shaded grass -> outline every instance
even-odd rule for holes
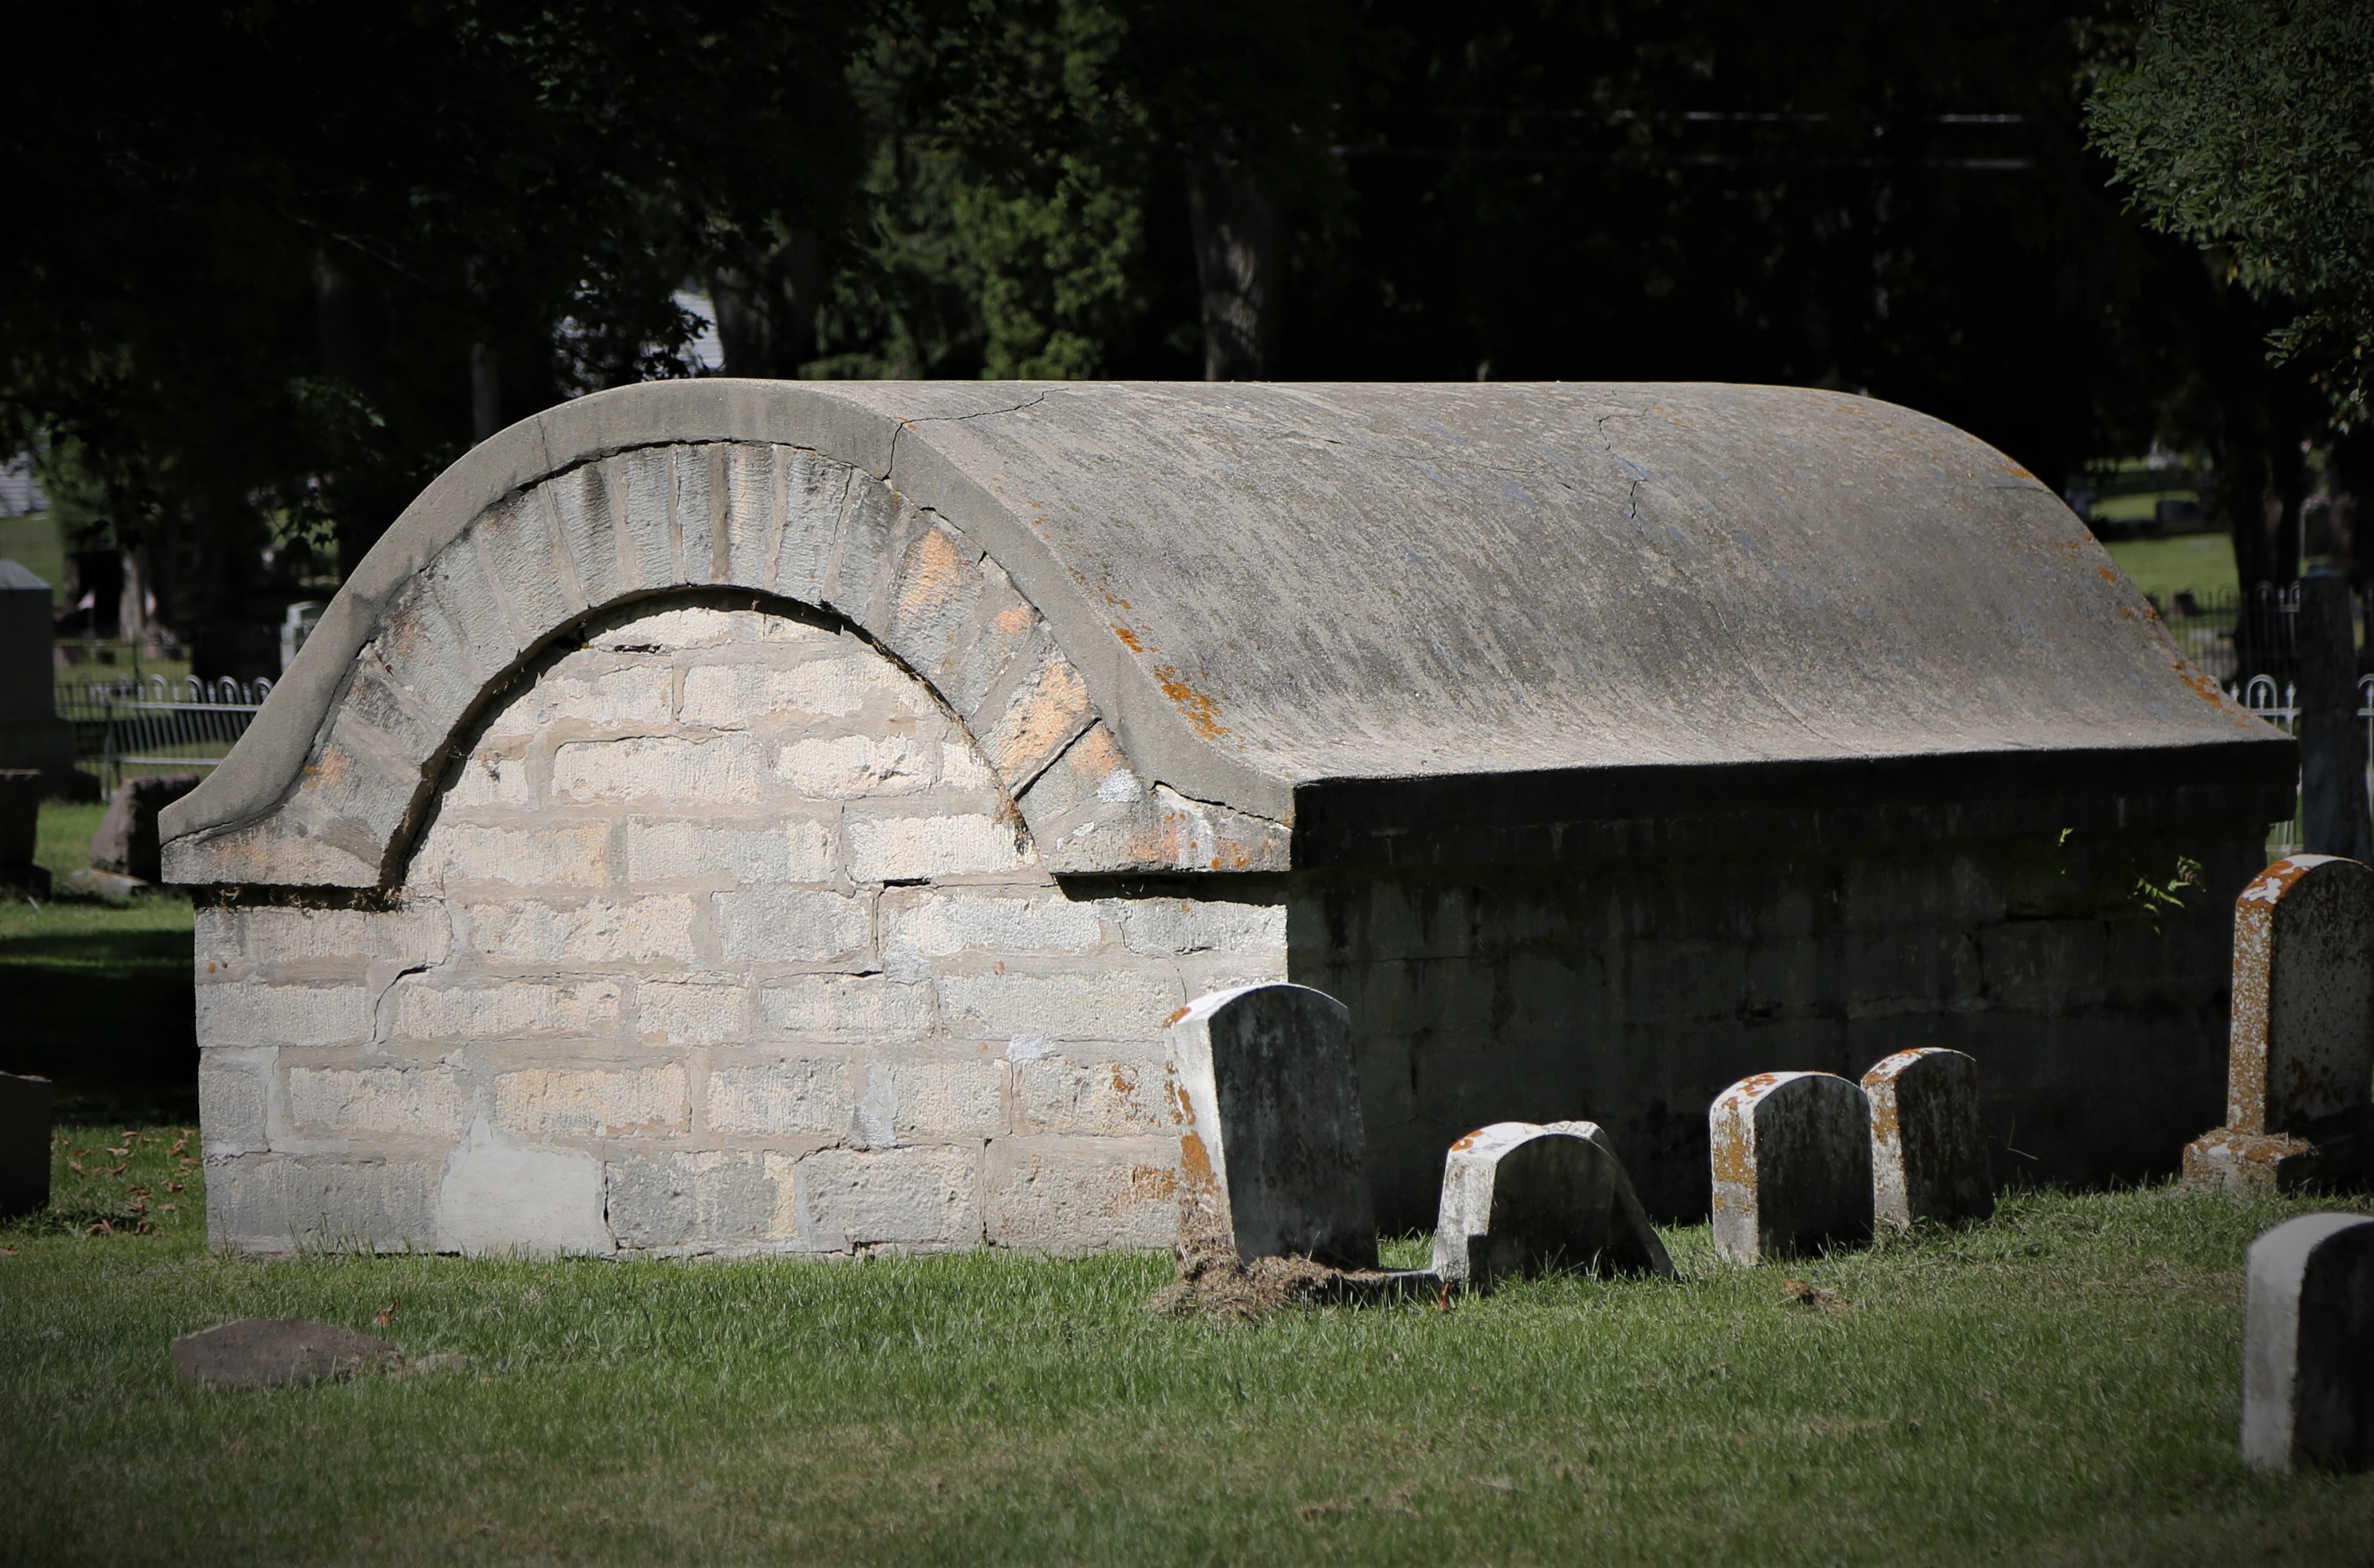
[[[2258,1230],[2307,1207],[2154,1191],[2015,1197],[1994,1223],[1778,1270],[1718,1268],[1702,1227],[1669,1235],[1685,1281],[1553,1280],[1454,1306],[1293,1311],[1248,1327],[1158,1316],[1143,1307],[1168,1270],[1144,1256],[1055,1260],[991,1253],[852,1264],[542,1262],[322,1255],[269,1262],[209,1256],[186,1219],[152,1236],[0,1233],[0,1469],[19,1482],[0,1521],[0,1558],[77,1561],[826,1561],[2039,1562],[2366,1562],[2374,1478],[2261,1477],[2237,1457],[2242,1252]],[[370,1332],[380,1311],[407,1354],[461,1353],[468,1367],[271,1393],[200,1392],[171,1380],[169,1338],[232,1316],[303,1315]],[[166,1171],[164,1137],[130,1143],[121,1183]],[[1827,1312],[1791,1300],[1782,1278],[1808,1279],[1847,1303]]]
[[[2157,595],[2164,606],[2177,591],[2233,592],[2239,582],[2229,538],[2222,532],[2177,535],[2164,538],[2119,541],[2104,546],[2120,568],[2142,592]]]
[[[50,802],[41,806],[36,857],[62,883],[53,896],[38,900],[9,891],[0,900],[0,1071],[38,1073],[55,1081],[61,1117],[155,1122],[189,1121],[196,1117],[191,904],[170,890],[121,901],[77,894],[62,886],[65,873],[88,864],[88,844],[105,809],[100,805]]]

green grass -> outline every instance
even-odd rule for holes
[[[2123,541],[2105,545],[2114,560],[2141,591],[2158,596],[2164,605],[2178,591],[2234,592],[2238,582],[2230,542],[2223,533],[2194,533],[2163,538]]]
[[[543,1262],[323,1255],[271,1262],[207,1255],[192,1208],[158,1214],[175,1131],[130,1140],[111,1127],[69,1130],[85,1171],[59,1191],[75,1218],[0,1232],[0,1466],[15,1483],[0,1521],[0,1560],[84,1562],[745,1562],[2074,1563],[2367,1562],[2374,1477],[2267,1477],[2242,1468],[2236,1445],[2243,1251],[2258,1230],[2307,1206],[2145,1192],[2013,1198],[1994,1223],[1780,1270],[1717,1268],[1702,1227],[1672,1235],[1685,1281],[1554,1280],[1453,1305],[1295,1311],[1248,1327],[1158,1317],[1142,1309],[1167,1270],[1144,1256],[1056,1261],[991,1253],[857,1264]],[[465,1366],[287,1391],[202,1391],[173,1381],[169,1339],[233,1316],[305,1316],[370,1332],[381,1310],[407,1354],[462,1354]],[[1791,1273],[1846,1298],[1829,1313],[1783,1295]],[[119,1223],[145,1197],[155,1235]]]
[[[0,557],[16,560],[49,584],[62,609],[65,550],[58,528],[48,513],[39,512],[0,519]]]
[[[73,893],[63,884],[65,874],[88,864],[88,844],[105,808],[51,802],[41,808],[35,858],[59,880],[54,895],[40,900],[8,889],[0,895],[0,1071],[40,1073],[55,1081],[62,1115],[134,1120],[191,1120],[196,1116],[192,960],[192,907],[186,897],[168,891],[118,901]]]

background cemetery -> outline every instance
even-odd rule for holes
[[[2374,607],[2364,225],[2268,193],[2342,188],[2374,105],[2374,37],[2340,0],[2262,14],[2164,0],[2132,34],[2068,6],[1512,8],[696,4],[705,33],[640,9],[527,8],[487,33],[458,6],[82,29],[11,125],[27,244],[0,258],[1,1464],[0,1558],[16,1559],[1105,1561],[2358,1562],[2374,1506]],[[524,159],[495,164],[417,115],[422,82]],[[2298,59],[2355,63],[2305,99],[2267,94]]]

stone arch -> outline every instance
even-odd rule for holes
[[[1284,825],[1191,800],[1140,777],[1044,616],[987,553],[947,519],[914,505],[886,480],[810,447],[722,439],[641,445],[566,466],[499,496],[441,542],[384,597],[303,747],[303,766],[269,804],[175,838],[177,881],[388,889],[458,740],[478,714],[574,626],[655,594],[713,589],[805,604],[845,620],[931,685],[973,737],[1056,871],[1258,870],[1285,864]],[[302,718],[266,710],[259,730]]]

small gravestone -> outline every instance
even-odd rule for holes
[[[1605,1136],[1594,1123],[1569,1121],[1545,1126],[1519,1122],[1497,1123],[1467,1135],[1452,1144],[1446,1160],[1431,1267],[1442,1279],[1487,1289],[1500,1278],[1538,1274],[1558,1268],[1656,1272],[1670,1278],[1675,1271]]]
[[[36,863],[39,808],[45,790],[44,775],[34,769],[0,769],[0,885],[25,889],[42,896],[50,892],[50,872]]]
[[[1932,1047],[1903,1050],[1884,1059],[1864,1074],[1861,1083],[1869,1106],[1875,1223],[1902,1230],[1922,1219],[1953,1222],[1985,1218],[1993,1212],[1993,1195],[1980,1112],[1977,1062],[1962,1052]]]
[[[46,582],[14,560],[0,559],[0,770],[27,769],[47,777],[53,788],[64,788],[73,780],[75,750],[72,726],[54,712],[53,594]]]
[[[166,807],[195,790],[201,781],[197,775],[184,775],[126,778],[115,789],[107,812],[90,844],[90,862],[93,869],[153,883],[162,878],[158,814]]]
[[[238,1320],[172,1340],[170,1354],[178,1375],[187,1380],[217,1387],[279,1387],[349,1377],[368,1368],[399,1366],[402,1358],[395,1345],[333,1325],[291,1318]]]
[[[2331,856],[2298,855],[2274,863],[2244,890],[2236,905],[2227,1123],[2186,1146],[2183,1166],[2188,1182],[2239,1190],[2354,1185],[2374,1172],[2374,867]]]
[[[0,1073],[0,1217],[14,1217],[45,1211],[50,1204],[53,1104],[52,1084],[46,1078]]]
[[[1302,1256],[1343,1269],[1374,1270],[1378,1264],[1373,1213],[1365,1170],[1365,1143],[1347,1011],[1317,989],[1287,984],[1265,984],[1224,991],[1200,998],[1174,1019],[1169,1030],[1170,1058],[1181,1131],[1181,1246],[1182,1255],[1202,1251],[1230,1253],[1244,1263],[1264,1257]]]
[[[2297,1218],[2269,1229],[2253,1243],[2249,1252],[2242,1448],[2246,1463],[2278,1471],[2312,1466],[2349,1470],[2374,1469],[2374,1217],[2324,1212]]]
[[[1870,1240],[1873,1223],[1873,1189],[1868,1104],[1861,1087],[1835,1075],[1813,1071],[1756,1074],[1727,1088],[1710,1107],[1713,1193],[1713,1238],[1720,1253],[1745,1266]]]

